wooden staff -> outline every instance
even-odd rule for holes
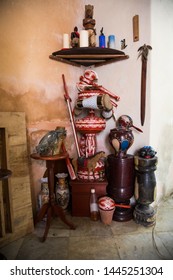
[[[69,158],[69,155],[67,155],[67,157],[65,159],[67,167],[71,180],[75,180],[76,178],[76,174],[75,173],[72,165]],[[62,149],[62,151],[65,153],[67,153],[64,143],[62,143],[62,147],[61,145]]]
[[[139,56],[137,57],[141,56],[142,60],[142,64],[141,79],[141,125],[143,126],[145,118],[145,112],[146,94],[146,88],[147,66],[147,62],[148,54],[149,50],[152,50],[152,47],[148,45],[145,44],[138,49],[139,53]]]
[[[64,90],[65,92],[64,97],[67,103],[69,113],[72,127],[73,132],[75,140],[76,147],[77,149],[78,157],[80,157],[80,151],[78,142],[76,130],[73,116],[71,105],[71,100],[69,95],[68,92],[65,80],[65,77],[63,73],[62,76],[64,86]]]

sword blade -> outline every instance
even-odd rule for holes
[[[147,64],[147,60],[143,60],[142,63],[141,81],[141,123],[142,127],[144,124],[145,118],[145,114],[146,98],[146,80]]]

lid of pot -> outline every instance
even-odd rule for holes
[[[99,206],[100,209],[105,210],[111,210],[115,208],[115,203],[113,199],[107,196],[103,196],[105,197],[101,197],[98,202]]]

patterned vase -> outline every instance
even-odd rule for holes
[[[127,151],[132,145],[134,141],[134,136],[133,136],[131,128],[136,128],[134,129],[140,132],[144,132],[141,129],[133,125],[133,121],[131,117],[127,115],[123,115],[119,117],[117,121],[117,127],[113,129],[110,130],[109,139],[111,146],[115,149],[117,158],[118,157],[121,158],[127,157]]]
[[[56,176],[58,179],[57,183],[56,184],[55,195],[56,193],[56,201],[58,205],[62,207],[62,209],[66,210],[68,207],[70,196],[68,184],[66,179],[68,175],[69,174],[63,173],[57,173]]]
[[[122,158],[127,157],[127,151],[132,145],[134,141],[134,137],[131,130],[130,129],[120,128],[119,127],[110,130],[109,139],[111,146],[115,149],[116,155],[117,157]]]
[[[48,182],[48,178],[46,177],[47,178],[42,178],[40,179],[41,185],[41,190],[38,195],[38,208],[40,209],[43,205],[49,201],[49,193]]]

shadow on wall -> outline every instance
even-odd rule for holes
[[[157,181],[161,183],[161,186],[158,185],[157,190],[158,188],[158,196],[161,190],[163,197],[168,196],[173,192],[173,180],[172,176],[173,172],[173,140],[172,142],[173,136],[173,127],[172,125],[168,125],[164,127],[164,128],[161,132],[160,143],[159,147],[157,153],[158,151],[157,157],[158,155],[158,171],[157,175],[159,180]],[[159,157],[161,158],[163,162],[159,166]],[[159,188],[162,187],[162,189]]]
[[[13,95],[10,93],[0,88],[0,96],[1,104],[3,104],[3,108],[1,108],[1,111],[12,112],[20,112],[22,111],[26,113],[27,124],[33,122],[37,122],[45,120],[47,121],[55,118],[56,117],[60,118],[58,119],[63,119],[67,118],[67,115],[66,104],[64,101],[63,95],[60,99],[58,96],[55,100],[50,100],[44,99],[44,92],[38,91],[29,91],[22,94],[18,94],[14,91]],[[63,108],[60,111],[59,108]]]

